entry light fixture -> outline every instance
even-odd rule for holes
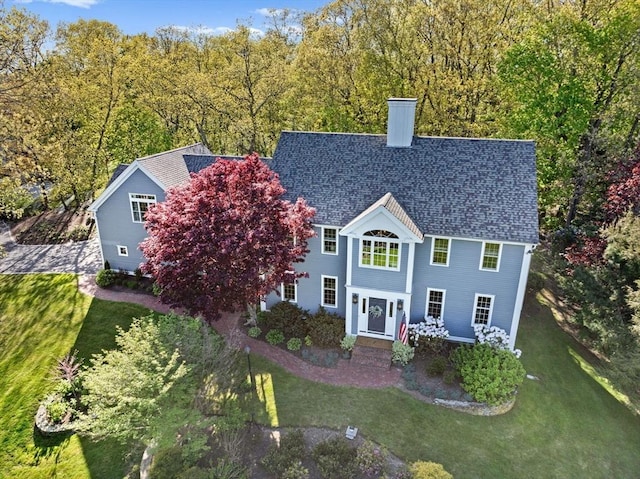
[[[397,301],[397,310],[402,312],[404,304],[403,303],[403,299],[402,301],[401,299]]]
[[[357,293],[353,293],[352,296],[352,303],[354,304],[358,304],[359,296]]]

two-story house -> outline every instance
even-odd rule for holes
[[[487,139],[426,137],[414,136],[415,99],[390,99],[387,135],[337,133],[283,132],[269,166],[277,172],[290,200],[302,196],[317,210],[314,220],[317,236],[309,241],[310,252],[299,267],[310,275],[292,284],[282,284],[279,293],[266,297],[263,306],[267,308],[284,299],[312,311],[321,306],[346,317],[346,333],[395,340],[403,313],[413,323],[427,316],[442,317],[453,341],[474,341],[474,324],[497,326],[507,331],[514,346],[532,253],[538,241],[536,170],[534,144],[530,141]],[[92,206],[98,227],[103,257],[114,268],[133,270],[144,260],[136,246],[146,236],[142,224],[144,212],[150,203],[163,200],[166,188],[188,181],[189,175],[211,163],[215,158],[199,144],[134,161],[120,172]]]

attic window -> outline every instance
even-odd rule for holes
[[[144,215],[148,209],[149,205],[156,203],[156,195],[141,194],[129,193],[130,200],[132,216],[133,222],[138,223],[142,223],[144,220]]]

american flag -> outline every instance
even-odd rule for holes
[[[403,312],[402,320],[400,325],[399,334],[399,339],[404,345],[408,344],[408,334],[406,318],[406,313]]]

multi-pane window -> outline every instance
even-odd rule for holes
[[[373,239],[361,239],[361,246],[360,265],[362,266],[393,269],[398,270],[400,257],[400,242],[391,240],[398,237],[395,234],[381,230],[365,232],[365,236],[374,236],[379,238]]]
[[[282,297],[284,301],[297,302],[297,283],[282,283]]]
[[[155,195],[139,194],[135,194],[129,193],[133,222],[140,223],[144,221],[144,215],[150,205],[156,203],[156,199]]]
[[[489,325],[491,320],[492,311],[493,303],[493,296],[485,295],[481,295],[477,294],[475,298],[475,309],[474,314],[473,325]]]
[[[119,256],[128,256],[128,250],[127,246],[123,246],[119,245],[117,247]]]
[[[449,258],[449,245],[450,241],[446,238],[433,238],[432,259],[431,264],[442,265],[447,266]]]
[[[430,289],[430,287],[427,291],[427,302],[426,315],[430,317],[437,318],[442,318],[445,296],[445,290]]]
[[[481,269],[492,270],[497,271],[499,266],[500,252],[500,243],[493,243],[485,242],[483,245],[483,251],[482,258]]]
[[[322,227],[322,254],[338,254],[338,230],[335,228],[328,228]]]
[[[322,306],[329,307],[337,307],[337,278],[330,276],[322,276]]]

